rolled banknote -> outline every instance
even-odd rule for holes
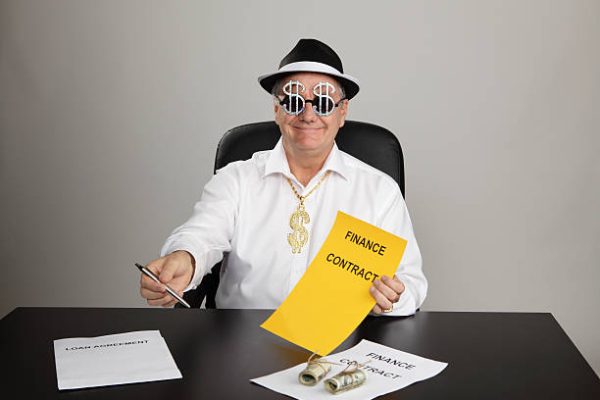
[[[331,393],[335,394],[355,388],[363,384],[366,380],[366,376],[365,372],[360,369],[355,369],[351,371],[343,371],[336,375],[324,381],[325,388]]]
[[[308,362],[306,368],[300,372],[298,378],[300,383],[305,385],[312,386],[316,385],[331,369],[331,365],[325,360],[318,359],[318,360]]]

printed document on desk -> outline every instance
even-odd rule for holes
[[[306,386],[298,382],[298,375],[307,366],[306,362],[289,369],[251,380],[253,382],[272,390],[300,400],[368,400],[400,389],[419,381],[431,378],[443,371],[446,367],[447,363],[431,360],[398,350],[373,342],[363,339],[359,344],[345,351],[325,357],[327,361],[333,363],[332,368],[322,381],[318,382],[316,386]],[[325,380],[344,370],[352,360],[362,365],[362,369],[366,375],[366,381],[359,387],[335,394],[331,394],[325,387]]]
[[[119,334],[85,338],[69,338],[54,340],[54,347],[58,386],[59,390],[83,388],[174,379],[183,378],[164,340],[158,330],[151,331],[138,331]]]

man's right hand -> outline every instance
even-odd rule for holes
[[[193,276],[195,267],[194,259],[191,254],[186,251],[175,251],[175,252],[155,260],[146,265],[148,269],[158,276],[162,284],[157,283],[147,276],[142,273],[140,281],[140,293],[142,297],[146,299],[148,304],[152,306],[172,307],[178,301],[167,293],[164,285],[168,285],[181,296],[183,296],[183,291],[189,284]]]

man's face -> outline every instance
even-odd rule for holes
[[[330,115],[321,116],[314,112],[312,103],[306,102],[303,112],[297,115],[290,115],[284,110],[282,105],[276,103],[274,108],[275,114],[275,120],[281,131],[284,148],[297,157],[326,156],[331,149],[338,130],[344,125],[348,107],[348,101],[344,100],[336,107]],[[283,78],[281,88],[278,94],[279,99],[283,98],[284,90],[288,92],[298,92],[305,100],[312,100],[316,97],[315,93],[325,93],[329,86],[329,96],[333,97],[333,102],[337,104],[341,99],[341,92],[339,83],[333,78],[323,74],[313,73],[296,73]],[[289,82],[300,82],[304,88],[304,92],[299,92],[298,85],[285,85]],[[331,87],[335,88],[335,92],[332,93]]]

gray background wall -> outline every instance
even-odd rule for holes
[[[0,179],[1,257],[0,317],[18,306],[144,307],[132,262],[152,260],[171,229],[185,220],[211,174],[215,146],[224,131],[241,123],[272,119],[271,101],[255,81],[259,74],[271,71],[300,37],[318,37],[340,52],[348,72],[360,79],[364,88],[351,105],[351,118],[379,123],[397,134],[406,152],[407,198],[431,286],[424,310],[551,312],[597,372],[600,368],[599,212],[600,194],[600,110],[600,1],[549,1],[357,2],[107,1],[0,1]]]

